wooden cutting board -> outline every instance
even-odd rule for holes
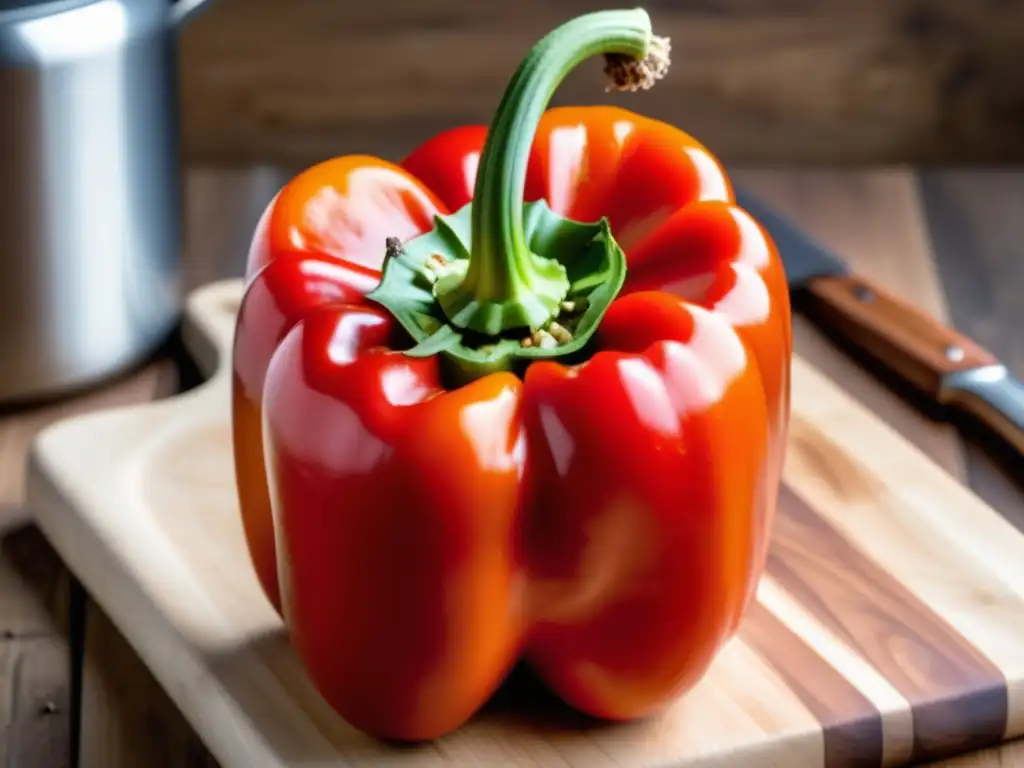
[[[70,419],[43,432],[34,445],[28,481],[28,500],[47,536],[134,647],[221,763],[226,767],[380,765],[766,766],[895,765],[969,750],[1024,734],[1024,535],[803,360],[794,361],[792,423],[783,494],[767,575],[736,639],[724,649],[702,683],[658,717],[625,725],[587,722],[545,696],[521,673],[468,725],[438,742],[402,749],[381,744],[349,728],[319,699],[289,647],[283,627],[260,591],[246,555],[233,484],[227,358],[242,283],[234,280],[211,285],[190,296],[185,327],[190,348],[211,379],[201,387],[168,400]]]

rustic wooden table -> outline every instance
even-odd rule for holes
[[[85,595],[31,522],[31,511],[23,506],[22,476],[26,449],[39,428],[66,415],[165,396],[196,382],[196,372],[173,342],[150,362],[102,388],[62,402],[0,413],[0,765],[4,768],[62,768],[76,763],[83,768],[213,766],[213,759],[100,608]],[[851,261],[859,271],[963,330],[996,353],[1019,375],[1024,377],[1024,307],[1017,298],[1024,281],[1024,261],[1017,252],[1024,240],[1024,170],[914,171],[903,169],[843,171],[760,169],[733,172],[737,181],[759,194]],[[1014,483],[1012,457],[929,419],[860,369],[800,318],[796,323],[797,350],[880,414],[1020,528],[1024,529],[1024,482]],[[186,286],[190,287],[241,272],[248,239],[260,211],[287,175],[279,169],[216,170],[195,168],[187,178]],[[1024,742],[942,763],[948,767],[1024,765]]]

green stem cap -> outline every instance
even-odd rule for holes
[[[556,88],[571,70],[595,54],[611,54],[641,62],[649,55],[653,38],[649,16],[643,9],[599,11],[574,18],[548,34],[535,45],[511,80],[491,124],[479,163],[473,198],[471,249],[468,263],[436,284],[435,295],[453,325],[491,335],[515,328],[539,329],[555,315],[568,290],[569,283],[564,266],[555,260],[532,253],[524,236],[523,211],[527,167],[537,126]]]
[[[557,86],[572,69],[592,55],[604,54],[610,89],[632,91],[649,88],[668,71],[668,41],[652,35],[650,20],[644,9],[599,11],[572,19],[540,40],[517,69],[493,118],[480,159],[472,202],[450,216],[436,216],[434,229],[404,244],[390,242],[380,285],[368,296],[390,310],[417,342],[407,355],[446,353],[468,377],[513,366],[514,360],[569,355],[580,351],[625,280],[625,257],[604,219],[594,223],[576,223],[552,213],[544,201],[524,204],[527,168],[538,124]]]

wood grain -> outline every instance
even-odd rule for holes
[[[25,526],[7,532],[0,540],[0,642],[5,639],[21,639],[45,636],[66,631],[67,581],[66,572],[58,556],[36,528]]]
[[[170,699],[106,615],[94,602],[90,601],[86,627],[83,667],[80,742],[77,764],[79,768],[128,768],[136,765],[151,768],[211,768],[216,764]]]
[[[1024,767],[1024,741],[1019,740],[1009,743],[999,748],[991,748],[953,758],[947,760],[924,763],[924,765],[941,766],[941,768],[1020,768]]]
[[[947,404],[942,377],[956,372],[996,363],[994,356],[968,337],[944,325],[933,317],[900,299],[871,281],[859,276],[839,276],[813,279],[805,288],[809,312],[822,330],[834,333],[837,338],[902,376],[904,380],[937,403]]]
[[[0,765],[16,768],[62,768],[70,764],[71,694],[71,660],[67,638],[70,582],[67,570],[52,547],[31,524],[31,512],[24,502],[24,473],[29,444],[40,429],[60,419],[124,403],[147,401],[174,388],[173,366],[166,360],[128,372],[107,382],[107,386],[69,396],[59,401],[9,407],[0,412],[0,725]],[[54,711],[41,711],[49,701],[54,704]]]
[[[1024,614],[1019,607],[1024,591],[1024,539],[1001,515],[975,515],[979,500],[958,484],[945,485],[946,475],[932,463],[917,466],[922,454],[903,440],[887,439],[898,435],[891,427],[881,425],[870,434],[861,427],[871,412],[819,390],[801,390],[794,376],[794,402],[802,402],[807,418],[793,422],[785,475],[787,484],[853,546],[884,566],[892,576],[1001,669],[1006,680],[1010,716],[1006,725],[1007,738],[1024,733],[1024,687],[1015,680],[1024,670],[1024,649],[1018,639],[1024,631]],[[889,472],[900,481],[881,485],[872,479]],[[822,466],[832,466],[832,472],[819,471]]]
[[[53,637],[37,637],[0,642],[0,765],[16,768],[61,768],[70,764],[69,736],[71,732],[69,690],[67,684],[67,649],[61,641]]]
[[[885,757],[885,730],[881,714],[869,700],[841,673],[832,666],[762,603],[756,602],[751,607],[741,628],[740,637],[774,669],[817,719],[823,731],[824,750],[823,761],[825,768],[848,765],[853,758],[867,765],[881,765]]]
[[[1000,670],[966,641],[958,631],[917,600],[914,595],[886,570],[854,547],[788,487],[783,492],[768,569],[768,573],[831,632],[873,666],[914,708],[914,744],[911,758],[915,760],[988,746],[1002,740],[1007,721],[1006,679]],[[961,693],[954,698],[945,695],[951,688]]]
[[[870,163],[1011,160],[1024,158],[1024,77],[1015,63],[1024,37],[1024,3],[989,0],[967,3],[956,0],[725,0],[655,1],[646,3],[659,32],[674,39],[672,74],[650,93],[626,98],[604,95],[598,64],[573,74],[556,95],[557,103],[618,103],[681,125],[732,163]],[[434,131],[465,122],[487,122],[514,68],[535,39],[572,15],[616,4],[586,0],[528,0],[499,4],[460,0],[383,0],[373,3],[331,3],[318,0],[218,0],[181,34],[184,141],[191,160],[308,163],[339,153],[368,152],[396,159]]]
[[[228,378],[223,367],[211,382],[179,398],[95,419],[73,421],[43,434],[33,459],[30,492],[42,526],[216,754],[227,765],[290,765],[310,761],[386,759],[415,766],[435,764],[437,751],[456,764],[563,760],[569,764],[708,765],[724,757],[758,763],[823,765],[840,743],[850,761],[866,755],[935,756],[1024,732],[1024,567],[1024,538],[948,475],[799,358],[794,363],[794,416],[786,481],[809,506],[795,508],[789,495],[783,500],[781,538],[776,542],[774,580],[843,647],[821,652],[819,637],[804,637],[793,612],[759,596],[760,604],[802,640],[792,652],[828,660],[849,652],[871,673],[860,676],[849,663],[833,667],[853,685],[831,698],[812,681],[793,687],[786,681],[799,667],[779,661],[778,625],[755,630],[727,646],[700,686],[656,719],[617,726],[559,728],[534,712],[487,711],[453,735],[425,747],[396,753],[354,732],[331,714],[313,692],[252,574],[237,514],[227,416]],[[222,355],[230,346],[238,281],[213,286],[194,298],[195,336],[215,339]],[[821,707],[837,702],[844,708],[845,720],[828,728],[820,719]],[[883,748],[864,726],[876,713],[882,720]],[[899,694],[882,708],[878,677]],[[910,751],[900,730],[912,723]],[[896,733],[896,747],[887,750],[884,737]]]

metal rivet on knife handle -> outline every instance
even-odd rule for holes
[[[952,362],[959,362],[963,360],[965,356],[965,350],[960,345],[950,345],[945,350],[945,357]]]
[[[853,289],[854,294],[858,300],[864,303],[868,303],[872,301],[876,298],[876,293],[868,286],[861,284],[857,284]]]

